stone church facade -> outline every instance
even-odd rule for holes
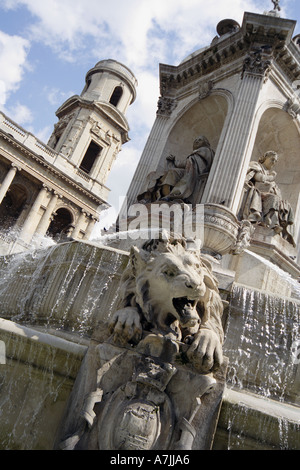
[[[25,250],[33,240],[48,234],[53,237],[62,236],[88,240],[96,221],[98,221],[101,210],[108,207],[107,199],[109,191],[105,184],[109,171],[123,144],[128,141],[129,126],[125,116],[127,108],[135,99],[137,80],[128,68],[113,60],[104,60],[97,63],[86,75],[86,84],[80,96],[76,95],[68,99],[57,111],[58,120],[47,145],[22,128],[8,117],[1,113],[0,118],[0,170],[1,180],[0,195],[1,255]]]

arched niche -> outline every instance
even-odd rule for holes
[[[17,183],[11,185],[0,206],[0,230],[8,230],[12,228],[15,224],[23,209],[28,199],[28,192],[26,188],[21,184]]]
[[[282,193],[283,198],[289,201],[295,213],[296,213],[300,189],[300,163],[299,159],[300,137],[299,129],[294,122],[292,117],[285,111],[276,107],[271,107],[264,112],[260,120],[251,159],[253,161],[257,161],[260,156],[269,150],[273,150],[277,152],[279,156],[278,162],[274,168],[277,174],[276,181]]]
[[[62,236],[67,234],[73,221],[73,216],[71,212],[66,208],[62,207],[62,208],[57,209],[54,217],[48,228],[47,233],[48,236],[55,238]]]
[[[164,149],[160,166],[164,167],[165,159],[170,154],[176,156],[178,160],[184,161],[187,156],[192,152],[194,140],[200,135],[204,135],[208,139],[213,150],[216,151],[217,147],[224,124],[228,110],[228,105],[227,98],[220,94],[214,94],[195,103],[181,113],[170,132]]]

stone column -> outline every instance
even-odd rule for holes
[[[163,114],[158,114],[155,121],[149,136],[140,160],[133,178],[127,193],[128,202],[128,206],[137,202],[136,199],[140,193],[145,184],[148,174],[156,169],[159,163],[165,142],[163,136],[167,124],[169,124],[169,117],[170,113],[159,111]],[[174,103],[173,107],[175,107]]]
[[[49,202],[45,212],[42,217],[40,221],[36,230],[36,233],[40,235],[45,235],[51,221],[51,217],[54,211],[58,198],[59,198],[63,197],[60,195],[55,191],[54,191],[51,199]]]
[[[236,213],[239,205],[246,173],[254,144],[255,136],[251,136],[251,130],[254,122],[257,103],[261,89],[266,78],[266,74],[269,68],[270,63],[265,54],[256,52],[251,52],[245,60],[239,89],[236,98],[236,103],[229,121],[224,140],[221,147],[218,152],[220,157],[216,159],[216,166],[213,166],[209,176],[203,197],[203,201],[218,204],[223,204]]]
[[[88,225],[86,229],[85,234],[83,238],[86,240],[89,240],[94,227],[97,220],[95,217],[91,216],[90,215]]]
[[[20,171],[20,167],[19,169],[15,164],[12,164],[1,185],[0,190],[0,205],[6,195],[9,188],[18,170]]]
[[[42,203],[43,202],[47,192],[49,189],[45,184],[43,186],[38,194],[28,215],[21,230],[19,238],[26,243],[30,243],[31,240],[37,226],[40,221],[41,217],[39,210]]]
[[[72,238],[76,239],[77,237],[78,239],[79,232],[83,225],[83,221],[84,222],[87,215],[87,212],[86,212],[82,209],[77,222],[76,221],[75,227],[72,233]]]

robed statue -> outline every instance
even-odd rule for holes
[[[293,212],[289,202],[283,199],[280,189],[275,181],[277,174],[273,169],[278,160],[278,154],[273,151],[268,151],[259,158],[258,162],[254,161],[250,162],[245,182],[246,197],[243,206],[243,219],[247,219],[254,223],[267,227],[274,230],[275,234],[279,234],[290,243],[295,246],[292,234],[294,221]]]
[[[209,142],[205,136],[200,136],[194,140],[192,153],[182,162],[177,162],[175,157],[171,155],[167,157],[168,168],[164,171],[159,171],[151,172],[147,178],[145,187],[138,197],[138,201],[142,202],[167,201],[181,201],[195,205],[199,202],[199,196],[201,188],[206,181],[208,173],[211,167],[214,156],[214,151],[212,150]]]

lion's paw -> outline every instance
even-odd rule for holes
[[[200,330],[194,337],[194,339],[187,352],[187,356],[189,360],[193,365],[195,369],[202,373],[207,373],[212,370],[216,369],[222,364],[223,360],[223,356],[222,349],[218,336],[213,331],[206,329]]]
[[[130,307],[126,307],[115,312],[110,321],[108,326],[111,334],[113,335],[114,342],[115,342],[121,345],[124,345],[128,343],[132,343],[137,344],[140,340],[142,336],[142,327],[140,319],[140,316],[136,308]]]

